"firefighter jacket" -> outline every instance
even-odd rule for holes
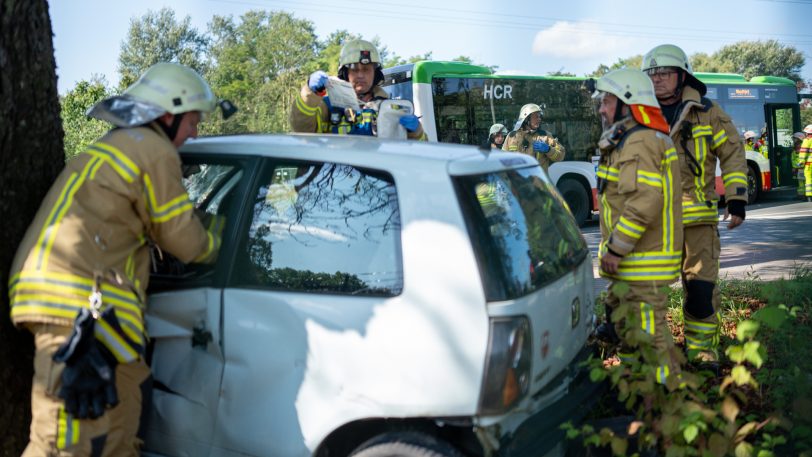
[[[609,250],[621,257],[618,273],[612,275],[600,270],[600,276],[625,281],[653,281],[667,285],[680,276],[682,247],[683,242],[679,188],[681,179],[676,150],[670,138],[664,133],[642,126],[629,117],[617,123],[604,133],[599,143],[601,154],[597,176],[601,181],[599,188],[601,242],[598,254],[600,259]]]
[[[678,153],[682,180],[683,224],[687,225],[718,224],[717,205],[719,198],[715,191],[717,159],[721,170],[726,200],[740,200],[747,201],[747,168],[744,150],[737,131],[730,118],[717,104],[706,98],[700,96],[694,88],[686,86],[683,91],[682,105],[675,118],[670,134]]]
[[[804,139],[798,152],[799,159],[798,162],[801,168],[807,165],[812,164],[812,137],[808,137]]]
[[[315,93],[305,84],[301,89],[289,114],[289,121],[294,132],[301,133],[326,133],[376,136],[376,126],[378,109],[381,101],[388,99],[388,95],[379,85],[373,88],[372,99],[368,102],[359,101],[361,108],[360,113],[351,113],[342,108],[334,107],[330,104],[329,93],[325,96],[321,96]],[[407,139],[428,140],[421,123],[415,132],[407,132]]]
[[[524,128],[520,128],[509,133],[503,143],[501,150],[511,152],[518,152],[535,157],[543,169],[547,171],[551,163],[563,160],[565,153],[565,148],[551,133],[541,130],[534,131]],[[550,150],[545,153],[537,152],[533,150],[533,141],[542,140],[550,146]]]
[[[68,163],[50,189],[22,240],[12,264],[9,287],[12,320],[16,325],[33,322],[71,326],[80,308],[89,307],[89,297],[96,286],[101,290],[103,307],[113,306],[124,333],[143,348],[145,337],[143,313],[150,270],[150,244],[154,243],[184,262],[214,262],[220,243],[219,228],[206,229],[193,211],[194,207],[183,185],[180,158],[174,146],[156,124],[145,127],[113,129]]]

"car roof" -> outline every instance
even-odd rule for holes
[[[340,154],[341,162],[362,166],[393,168],[402,166],[419,167],[444,167],[452,175],[476,173],[536,165],[536,161],[526,155],[502,152],[492,153],[490,149],[482,149],[474,146],[407,140],[389,140],[366,136],[317,134],[243,134],[203,137],[189,141],[180,149],[181,153],[214,154],[221,156],[242,156],[246,155],[267,157],[294,158],[305,160],[335,160],[336,154]]]

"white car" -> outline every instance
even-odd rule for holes
[[[509,153],[492,154],[477,147],[319,135],[203,137],[182,148],[185,181],[193,203],[214,223],[224,223],[223,244],[216,265],[183,267],[164,260],[152,276],[147,317],[154,385],[146,420],[144,456],[437,456],[543,455],[562,452],[560,423],[584,416],[598,389],[580,364],[591,352],[585,341],[594,328],[592,263],[587,245],[549,178],[529,156]]]

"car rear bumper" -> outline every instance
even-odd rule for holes
[[[574,375],[569,385],[567,394],[525,420],[514,432],[503,437],[500,441],[498,455],[514,457],[523,456],[543,456],[565,439],[565,432],[559,427],[570,420],[574,424],[578,424],[591,410],[608,388],[606,383],[596,383],[591,381],[589,377],[589,368],[582,365],[594,351],[594,347],[586,346],[570,364],[568,368],[570,376]]]

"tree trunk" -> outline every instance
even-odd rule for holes
[[[3,239],[0,245],[0,406],[0,428],[3,438],[0,442],[0,456],[19,456],[27,443],[30,420],[30,392],[33,369],[32,362],[33,347],[31,335],[26,331],[15,329],[9,319],[8,287],[9,271],[15,251],[47,190],[64,164],[63,137],[57,88],[51,24],[46,0],[1,0],[0,5],[0,184],[0,217]]]

